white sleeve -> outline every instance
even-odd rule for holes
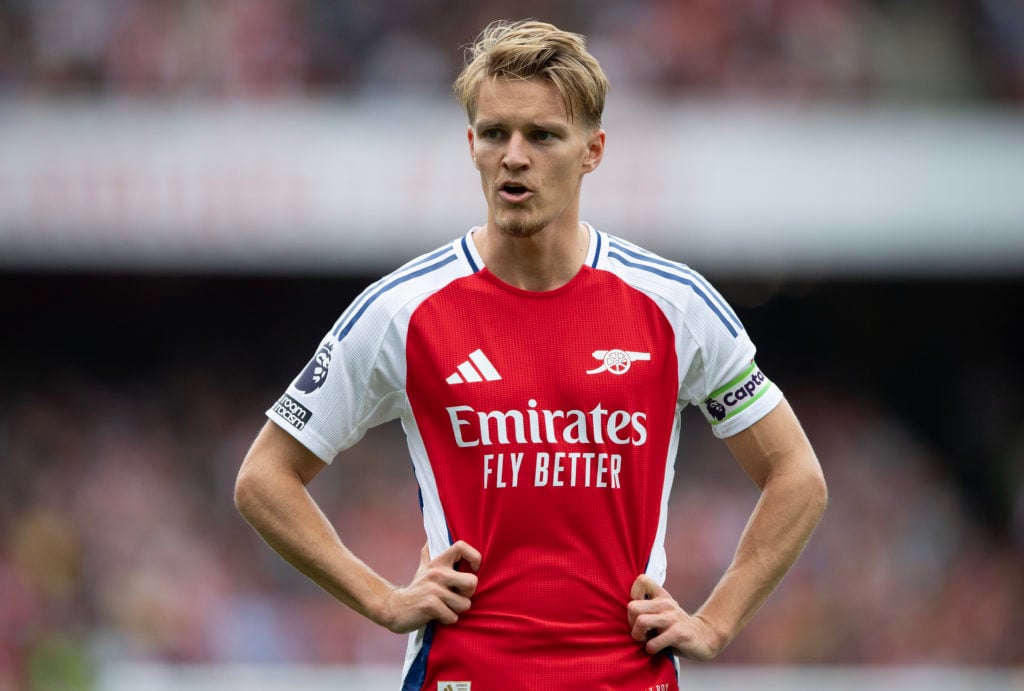
[[[367,300],[368,288],[352,305],[324,337],[313,357],[277,402],[266,411],[267,416],[325,462],[330,463],[337,454],[358,442],[369,428],[398,417],[405,395],[404,339],[395,327],[391,316],[383,305]]]
[[[681,396],[689,403],[699,408],[712,427],[713,434],[720,438],[729,437],[751,426],[769,412],[781,401],[783,394],[763,373],[754,360],[756,348],[734,312],[716,292],[711,299],[691,299],[685,311],[686,330],[693,341],[689,344],[690,356],[683,377]]]

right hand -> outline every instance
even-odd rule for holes
[[[456,570],[454,565],[463,560],[475,571],[479,570],[482,555],[474,548],[460,540],[453,544],[431,561],[427,545],[422,548],[419,568],[409,586],[393,588],[388,594],[383,604],[380,623],[394,633],[411,632],[434,620],[444,624],[453,624],[458,621],[458,615],[470,609],[470,599],[476,590],[478,578],[475,574]]]

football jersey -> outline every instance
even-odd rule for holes
[[[404,689],[499,691],[537,688],[642,691],[678,688],[672,655],[650,655],[631,636],[626,610],[633,581],[643,572],[664,583],[666,514],[679,436],[680,412],[687,404],[698,406],[718,437],[727,437],[751,425],[772,409],[783,396],[754,363],[754,347],[736,314],[700,274],[589,226],[590,244],[586,261],[572,281],[553,291],[531,292],[504,283],[485,267],[469,233],[436,251],[416,259],[370,286],[352,303],[326,335],[313,359],[266,414],[325,462],[357,442],[369,427],[397,418],[402,421],[419,487],[428,548],[433,557],[461,538],[483,555],[471,608],[453,625],[430,624],[411,635],[403,673]]]

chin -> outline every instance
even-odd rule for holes
[[[526,238],[534,236],[542,230],[548,225],[548,221],[527,217],[510,217],[506,216],[505,218],[497,218],[495,222],[496,228],[504,235],[517,238]]]

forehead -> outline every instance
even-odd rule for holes
[[[555,122],[568,125],[569,119],[563,98],[557,88],[549,81],[542,79],[523,80],[489,77],[482,82],[477,97],[475,120],[474,124],[489,122],[509,124],[523,122]]]

